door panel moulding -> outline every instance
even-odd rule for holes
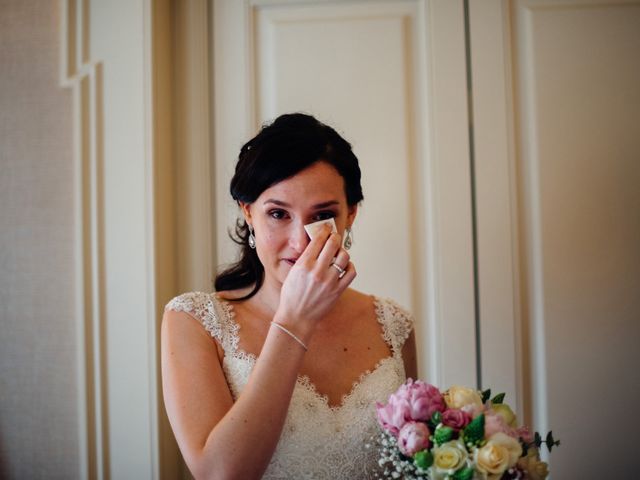
[[[100,62],[89,62],[88,2],[81,0],[64,0],[61,5],[61,86],[72,89],[73,109],[74,202],[75,232],[75,309],[76,321],[79,448],[79,468],[80,478],[109,479],[109,448],[107,392],[106,388],[105,331],[104,253],[103,248],[104,237],[102,176],[103,172],[102,141],[102,67]]]

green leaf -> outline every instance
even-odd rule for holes
[[[414,456],[414,464],[418,467],[423,470],[427,470],[433,463],[433,456],[430,451],[426,450],[418,451]]]
[[[546,443],[549,450],[550,452],[552,448],[554,443],[554,441],[552,431],[549,431],[546,437]]]
[[[505,393],[500,393],[493,397],[494,398],[490,401],[494,404],[502,404],[504,400],[505,396]]]
[[[549,431],[546,437],[546,442],[545,442],[549,451],[550,452],[551,452],[553,447],[558,445],[559,447],[560,443],[559,441],[554,439],[552,432],[553,431]]]
[[[484,414],[480,414],[471,421],[465,428],[463,432],[463,436],[466,443],[478,444],[483,439],[484,435],[484,427],[485,419]]]
[[[434,436],[434,440],[437,445],[441,445],[447,442],[452,439],[454,431],[451,427],[445,426],[441,426],[435,430]]]
[[[441,412],[437,411],[433,413],[431,417],[427,422],[428,428],[429,426],[430,431],[434,431],[439,424],[440,424],[442,420],[442,416]]]
[[[522,448],[522,453],[521,457],[526,457],[529,449],[530,445],[525,442],[521,437],[520,440],[519,438]]]
[[[469,467],[466,467],[455,472],[453,476],[453,480],[470,480],[473,478],[474,472],[473,468]]]
[[[540,434],[537,432],[535,432],[534,437],[534,443],[539,449],[540,445],[541,447],[542,441]]]
[[[441,412],[437,411],[436,411],[432,414],[431,418],[431,422],[435,425],[438,425],[442,420],[442,416]]]
[[[491,396],[491,389],[487,389],[487,390],[482,391],[482,403],[485,403]]]

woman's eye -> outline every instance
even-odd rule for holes
[[[286,217],[286,213],[284,210],[280,210],[276,209],[277,210],[271,210],[269,213],[270,216],[275,219],[282,219]]]
[[[336,216],[335,212],[331,211],[326,211],[322,212],[318,212],[314,217],[314,221],[319,221],[328,219],[336,217]]]

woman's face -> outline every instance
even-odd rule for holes
[[[346,227],[352,225],[357,210],[357,206],[349,207],[346,201],[344,179],[333,166],[325,162],[319,161],[292,177],[284,180],[266,189],[252,204],[241,204],[247,223],[253,226],[258,256],[265,270],[265,282],[283,283],[291,267],[302,253],[310,241],[303,225],[334,217],[338,231],[342,236]]]

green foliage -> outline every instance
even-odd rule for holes
[[[474,475],[474,471],[472,467],[466,467],[455,472],[453,476],[453,480],[472,480],[472,479]]]
[[[527,451],[532,445],[538,448],[540,448],[544,443],[546,446],[550,453],[554,446],[559,446],[561,441],[554,439],[552,432],[553,431],[549,431],[546,436],[544,441],[541,436],[538,432],[535,432],[534,437],[534,441],[528,444],[521,441],[523,447],[523,451],[525,455]]]
[[[491,389],[487,389],[487,390],[482,391],[482,402],[484,403],[491,398]]]
[[[505,396],[505,393],[500,393],[493,397],[493,399],[491,399],[491,403],[494,404],[502,404],[504,400]]]
[[[434,441],[437,445],[441,445],[447,442],[453,438],[454,431],[451,427],[445,426],[441,426],[435,430],[434,437]]]
[[[435,411],[432,415],[428,422],[429,427],[431,431],[435,430],[436,426],[440,424],[442,420],[442,416],[441,412],[437,411]]]
[[[431,452],[427,450],[423,450],[418,452],[414,455],[414,463],[417,467],[421,469],[426,470],[433,464],[433,456]]]
[[[530,444],[526,443],[522,437],[521,438],[520,436],[519,441],[522,447],[522,453],[521,457],[526,457],[529,449],[530,448]]]
[[[485,418],[484,414],[480,414],[471,421],[465,428],[463,432],[463,436],[465,443],[478,444],[483,440],[484,436],[484,428]]]
[[[559,446],[560,445],[560,441],[559,440],[555,440],[553,436],[552,431],[549,431],[546,437],[545,443],[549,451],[550,452],[551,452],[553,447],[555,446]]]
[[[534,437],[534,442],[535,446],[539,448],[541,446],[542,442],[542,440],[540,434],[537,432],[535,432]]]

